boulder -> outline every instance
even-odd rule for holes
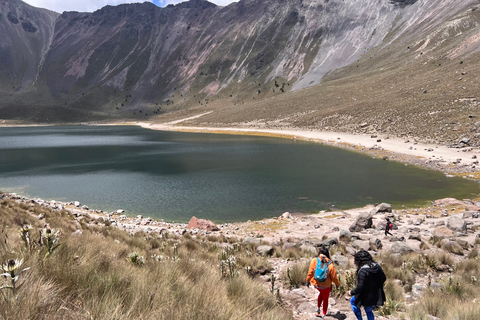
[[[331,258],[334,263],[334,265],[337,265],[343,268],[345,268],[347,267],[349,262],[348,258],[342,255],[332,255]]]
[[[372,220],[372,216],[369,212],[364,212],[359,214],[359,215],[353,224],[350,226],[349,231],[352,232],[359,232],[372,227],[373,222]]]
[[[461,246],[458,242],[447,239],[443,239],[441,242],[442,248],[447,251],[451,253],[459,255],[463,255],[464,254],[463,249]]]
[[[392,205],[387,203],[382,203],[378,205],[375,208],[376,213],[384,212],[388,212],[391,213],[392,211]]]
[[[352,235],[350,231],[346,230],[342,230],[344,229],[340,230],[339,239],[341,241],[345,241],[347,242],[351,240]]]
[[[329,247],[336,245],[340,244],[339,243],[339,240],[335,237],[330,237],[328,238],[323,241],[323,245],[325,245]]]
[[[251,244],[260,245],[261,241],[260,239],[252,237],[247,237],[243,240],[243,244]]]
[[[188,224],[187,229],[192,229],[192,228],[209,231],[218,231],[220,230],[212,221],[203,219],[199,219],[194,216],[190,219],[190,220]]]
[[[453,231],[465,233],[467,232],[467,226],[466,221],[461,218],[457,216],[453,216],[449,218],[447,222],[447,228],[448,228]]]
[[[394,254],[398,254],[403,255],[403,254],[412,252],[415,251],[406,244],[402,242],[398,242],[398,241],[391,246],[390,251],[390,252]]]
[[[464,205],[466,204],[462,201],[454,198],[442,198],[444,199],[439,199],[433,202],[433,204],[439,206],[456,205]]]
[[[417,231],[415,231],[410,233],[408,239],[416,240],[418,241],[422,241],[420,233]]]
[[[265,256],[271,256],[273,255],[275,251],[273,247],[268,245],[261,245],[263,246],[259,246],[256,248],[256,252],[260,255]]]
[[[479,212],[475,211],[468,211],[463,214],[463,219],[465,219],[478,218],[479,216]]]
[[[295,248],[297,245],[296,243],[290,242],[285,242],[282,247],[282,250],[286,250],[291,248]]]
[[[280,217],[280,218],[287,219],[291,219],[292,217],[292,215],[288,212],[283,213]]]
[[[317,308],[315,305],[309,302],[302,302],[297,308],[297,310],[296,310],[298,314],[310,314],[315,313],[315,312]]]
[[[394,236],[390,238],[389,237],[389,242],[401,242],[405,241],[405,237],[401,236],[400,237],[398,236]]]
[[[315,247],[312,245],[306,244],[302,244],[299,248],[305,252],[310,252],[314,255],[317,255],[318,253],[316,247]]]
[[[418,218],[414,220],[413,224],[416,225],[420,225],[424,222],[423,218]]]
[[[456,239],[456,241],[463,249],[468,250],[470,247],[470,245],[468,241],[461,239]]]
[[[358,250],[362,249],[367,250],[371,249],[370,248],[370,246],[369,242],[360,240],[355,240],[352,244],[353,247]]]
[[[435,238],[433,239],[439,239],[450,238],[454,236],[454,232],[448,228],[443,226],[438,226],[433,230],[433,234],[431,235]]]
[[[370,250],[377,251],[383,248],[383,245],[380,239],[376,238],[371,238],[369,242],[370,248]]]

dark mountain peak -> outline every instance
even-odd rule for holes
[[[208,8],[217,7],[217,5],[205,0],[189,0],[191,1],[182,2],[174,6],[177,8],[195,8],[204,9]]]
[[[129,13],[141,11],[148,11],[153,10],[158,8],[157,6],[150,2],[145,2],[141,3],[138,3],[122,4],[114,6],[110,5],[105,6],[100,9],[93,12],[93,15],[108,15],[120,13]]]
[[[405,6],[414,4],[419,0],[390,0],[390,3],[401,6],[401,7],[405,7]]]

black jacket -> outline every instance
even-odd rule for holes
[[[386,280],[386,277],[382,269],[379,264],[375,263],[371,268],[367,265],[362,267],[358,270],[357,277],[357,287],[350,293],[355,296],[355,305],[358,307],[362,306],[366,307],[375,306],[379,306],[383,305],[386,299],[384,291],[383,286]]]

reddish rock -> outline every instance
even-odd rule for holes
[[[433,237],[439,239],[450,238],[454,236],[454,232],[448,228],[447,227],[439,226],[435,228],[433,232]]]
[[[197,219],[194,215],[189,222],[187,228],[188,229],[196,228],[197,229],[209,231],[218,231],[220,230],[212,221],[204,219]]]
[[[443,199],[439,199],[435,201],[434,202],[433,204],[438,206],[445,205],[465,205],[465,203],[464,202],[454,198],[445,198]]]
[[[466,205],[465,210],[468,211],[480,211],[480,207],[479,207],[475,205]]]

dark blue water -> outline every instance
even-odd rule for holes
[[[137,127],[125,126],[90,127],[86,126],[56,126],[47,127],[0,128],[0,190],[60,201],[78,201],[92,208],[108,211],[123,209],[132,215],[140,214],[168,221],[188,221],[192,215],[217,222],[242,221],[278,215],[286,211],[316,212],[322,209],[359,207],[371,203],[387,202],[397,205],[421,205],[429,201],[445,197],[467,198],[479,195],[480,189],[477,183],[458,178],[446,178],[443,174],[392,162],[372,159],[367,156],[317,144],[276,138],[153,131]]]

